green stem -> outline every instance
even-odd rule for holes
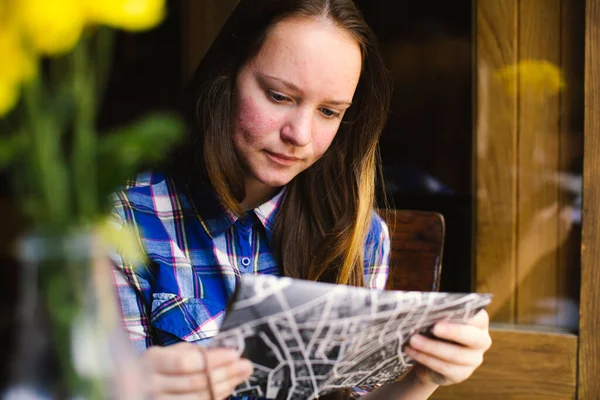
[[[52,265],[55,263],[49,263],[42,266],[42,277],[47,308],[49,313],[51,328],[51,333],[55,347],[61,372],[61,376],[67,389],[71,394],[79,392],[83,389],[82,384],[73,367],[71,346],[72,342],[72,324],[76,316],[77,304],[73,291],[73,284],[67,276],[60,274],[60,269],[65,265]]]
[[[92,60],[89,59],[89,40],[83,40],[73,52],[74,62],[74,78],[73,87],[75,102],[74,144],[72,157],[73,181],[75,199],[78,213],[82,223],[89,223],[95,216],[98,210],[96,153],[97,143],[95,128],[96,107],[95,78]]]
[[[30,168],[29,178],[32,180],[30,188],[30,196],[36,196],[40,199],[39,209],[46,211],[33,221],[37,226],[49,228],[53,227],[57,228],[67,226],[69,205],[68,175],[62,154],[60,139],[60,130],[51,114],[45,111],[43,83],[40,79],[36,79],[24,88],[25,120],[33,150],[26,165]]]
[[[94,54],[96,62],[96,94],[97,104],[101,105],[105,94],[112,64],[113,56],[114,36],[114,32],[111,28],[99,27],[96,34],[94,46]]]

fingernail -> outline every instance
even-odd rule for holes
[[[410,344],[416,347],[420,347],[424,342],[424,340],[422,336],[417,334],[415,335],[413,335],[410,340]]]
[[[245,359],[243,359],[237,364],[237,368],[239,372],[239,375],[246,376],[248,376],[252,375],[253,371],[253,366],[251,362]]]

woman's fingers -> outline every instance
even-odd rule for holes
[[[480,350],[449,343],[438,340],[428,338],[421,335],[414,335],[410,340],[410,345],[413,349],[449,363],[467,366],[479,366],[483,360],[483,352]]]
[[[473,366],[458,365],[447,362],[428,354],[417,351],[407,346],[406,351],[408,355],[421,365],[416,366],[421,368],[421,374],[426,374],[429,376],[429,380],[439,385],[447,385],[461,382],[470,377],[474,370]]]
[[[251,374],[251,369],[248,374],[240,375],[236,375],[235,377],[231,377],[227,379],[223,379],[219,381],[213,381],[213,392],[216,398],[220,400],[229,396],[237,386],[247,379]]]
[[[434,327],[433,332],[436,338],[447,340],[466,347],[478,349],[483,349],[487,350],[491,345],[491,339],[486,331],[480,328],[468,325],[458,324],[448,324],[444,323]]]
[[[229,396],[237,386],[249,378],[253,371],[253,367],[250,361],[243,359],[230,366],[218,368],[210,371],[210,374],[212,386],[212,392],[216,398],[208,400],[218,400],[223,399]]]
[[[410,343],[406,348],[406,353],[417,362],[416,371],[419,376],[437,384],[442,385],[461,382],[468,378],[483,361],[483,355],[491,345],[491,339],[489,333],[489,315],[483,310],[463,324],[440,322],[433,327],[433,334],[437,337],[432,339],[421,335],[415,335],[410,339]]]
[[[208,373],[204,372],[183,375],[169,374],[155,374],[152,380],[152,385],[153,393],[172,393],[179,394],[205,391],[210,392],[209,384]],[[210,370],[210,383],[212,383],[214,393],[218,398],[217,389],[222,387],[231,388],[227,395],[238,385],[250,377],[252,373],[252,365],[248,360],[242,359],[233,362],[227,365],[216,368]]]
[[[178,393],[176,394],[165,393],[157,395],[152,397],[152,400],[213,400],[203,394],[194,393],[182,394]],[[217,398],[216,400],[222,400]]]
[[[179,394],[162,394],[159,396],[153,397],[153,400],[222,400],[226,399],[230,395],[233,390],[230,390],[227,394],[223,395],[219,395],[215,394],[215,398],[211,398],[209,393],[203,393],[183,394],[185,395]]]
[[[467,324],[470,325],[478,327],[487,330],[489,327],[489,315],[485,309],[481,309],[477,314],[467,321]]]
[[[472,319],[466,324],[455,324],[442,322],[435,325],[433,329],[433,334],[438,338],[448,340],[464,346],[476,349],[482,349],[487,350],[491,346],[492,342],[488,332],[487,313],[479,317],[480,313]]]
[[[205,360],[201,349],[195,345],[188,343],[181,343],[167,347],[153,347],[146,351],[144,355],[153,371],[163,374],[191,374],[204,371],[209,367],[212,368],[228,364],[239,359],[239,355],[235,350],[222,348],[216,349],[205,349],[207,360]]]
[[[194,345],[187,343],[183,343],[167,347],[157,347],[147,350],[142,357],[150,378],[148,384],[151,397],[155,400],[179,399],[184,400],[188,398],[212,400],[226,398],[235,387],[251,376],[252,372],[252,364],[247,360],[240,358],[236,351],[229,349],[201,349]],[[211,392],[216,398],[211,399]]]
[[[234,381],[236,385],[242,382],[251,376],[253,369],[252,363],[244,358],[229,365],[218,368],[212,369],[210,371],[211,380],[214,386],[222,382],[229,382]]]
[[[195,373],[197,374],[179,375],[175,375],[155,374],[151,379],[151,393],[155,395],[162,393],[182,394],[187,393],[196,393],[203,390],[208,390],[208,380],[205,373]]]

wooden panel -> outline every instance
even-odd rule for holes
[[[578,394],[578,399],[600,399],[600,341],[598,337],[600,330],[600,297],[598,293],[600,286],[600,269],[598,265],[600,258],[600,117],[600,43],[600,0],[587,0],[586,19],[585,70],[584,165],[583,183],[584,187],[583,212],[584,217],[582,237],[580,326]]]
[[[214,40],[219,31],[237,4],[239,0],[185,0],[182,14],[183,38],[183,77],[187,81]]]
[[[562,399],[574,399],[576,394],[577,366],[577,336],[570,334],[518,331],[496,326],[491,329],[493,345],[486,355],[484,362],[471,378],[461,384],[439,388],[431,398],[438,399],[535,400]]]
[[[558,245],[558,213],[549,207],[558,206],[558,191],[554,184],[549,184],[547,180],[556,176],[558,168],[559,110],[559,97],[555,94],[547,94],[537,86],[527,74],[520,75],[518,134],[519,139],[518,184],[518,230],[519,246],[528,246],[518,252],[517,267],[517,323],[536,324],[540,313],[540,303],[544,303],[545,324],[555,325],[558,305],[557,296],[558,278],[556,253]],[[519,60],[545,60],[558,67],[560,63],[560,17],[561,5],[560,0],[528,0],[519,2]],[[530,257],[529,252],[537,252],[540,248],[541,259]],[[538,75],[544,71],[536,71]]]
[[[494,76],[496,70],[517,63],[517,25],[516,0],[480,0],[475,3],[476,33],[475,65],[476,71],[476,118],[474,167],[477,198],[475,213],[474,243],[476,267],[476,291],[494,293],[495,299],[488,309],[493,320],[508,322],[514,322],[515,306],[514,293],[516,285],[515,279],[516,203],[516,186],[513,172],[516,166],[517,130],[517,101]],[[516,80],[509,89],[516,93]]]
[[[408,210],[379,210],[378,212],[386,222],[390,230],[391,239],[390,260],[390,272],[386,286],[386,290],[438,291],[440,286],[445,227],[443,218],[439,213]]]

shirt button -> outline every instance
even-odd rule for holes
[[[246,257],[244,257],[241,259],[241,263],[244,267],[248,267],[250,264],[250,258]]]

